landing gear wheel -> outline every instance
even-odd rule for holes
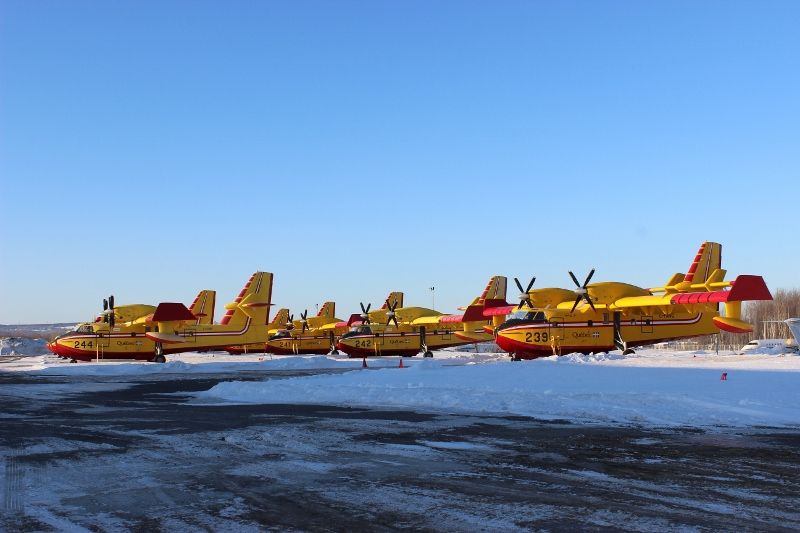
[[[622,354],[622,355],[626,355],[635,354],[635,351],[632,349],[625,349]]]
[[[423,357],[428,358],[432,358],[433,356],[432,352],[428,351],[425,351],[423,355]]]
[[[511,361],[521,361],[521,357],[520,359],[515,353],[511,353],[510,355],[511,357]]]
[[[167,362],[164,356],[163,345],[158,341],[155,345],[155,352],[154,356],[151,360],[152,362],[161,363]]]
[[[77,360],[76,359],[72,359],[68,362],[73,363],[77,363]]]
[[[335,350],[330,351],[328,355],[336,356],[341,354],[340,353],[338,350],[334,349]]]

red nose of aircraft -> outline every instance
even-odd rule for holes
[[[59,352],[59,345],[54,341],[50,342],[46,345],[46,346],[49,351],[57,355],[61,355]]]

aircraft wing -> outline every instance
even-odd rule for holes
[[[153,314],[148,321],[152,323],[161,323],[190,321],[195,322],[197,319],[184,304],[180,303],[161,302],[158,306]],[[157,342],[172,344],[185,342],[188,340],[181,336],[165,332],[156,331],[145,333],[146,337]]]
[[[505,315],[513,313],[517,309],[517,305],[509,305],[505,306],[500,306],[488,308],[484,308],[482,315],[485,317],[490,317],[500,315]]]
[[[442,319],[446,315],[436,315],[432,316],[428,315],[430,316],[425,316],[419,317],[409,322],[413,325],[420,325],[424,326],[433,325],[439,325]]]
[[[725,289],[712,291],[672,293],[668,294],[648,296],[639,296],[622,298],[609,305],[609,309],[619,309],[658,306],[703,304],[710,304],[759,300],[771,300],[772,297],[762,277],[751,275],[739,275],[731,284],[730,290]]]

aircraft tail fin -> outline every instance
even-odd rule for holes
[[[721,244],[707,241],[701,245],[688,271],[683,280],[686,283],[697,284],[706,282],[715,270],[721,269]]]
[[[493,276],[489,281],[483,292],[479,298],[478,302],[486,307],[495,307],[508,305],[506,301],[507,293],[507,278],[504,276]]]
[[[198,318],[196,324],[204,324],[208,325],[213,324],[213,320],[215,307],[216,292],[212,290],[201,290],[197,296],[189,307],[190,312]]]
[[[464,314],[462,319],[464,322],[481,321],[487,320],[483,315],[484,309],[509,305],[506,303],[507,279],[505,276],[492,276],[480,296],[464,309]]]
[[[289,320],[289,315],[290,313],[288,308],[282,308],[277,311],[272,320],[269,324],[269,329],[281,329],[285,328],[286,324]]]
[[[397,301],[397,308],[403,308],[403,302],[404,292],[390,292],[386,300],[383,304],[380,309],[385,311],[387,308],[387,302],[394,304]]]
[[[243,325],[249,320],[258,325],[266,325],[268,322],[269,308],[271,301],[273,274],[268,272],[255,272],[250,278],[234,301],[225,305],[226,313],[219,324]]]
[[[323,304],[318,313],[316,317],[331,318],[335,318],[335,302],[328,301]]]

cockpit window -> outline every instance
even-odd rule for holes
[[[538,312],[521,310],[512,314],[509,318],[512,319],[516,319],[528,321],[545,321],[545,316],[543,312],[537,311]]]
[[[75,327],[74,331],[80,333],[93,333],[93,329],[91,325],[87,324],[80,324]]]

